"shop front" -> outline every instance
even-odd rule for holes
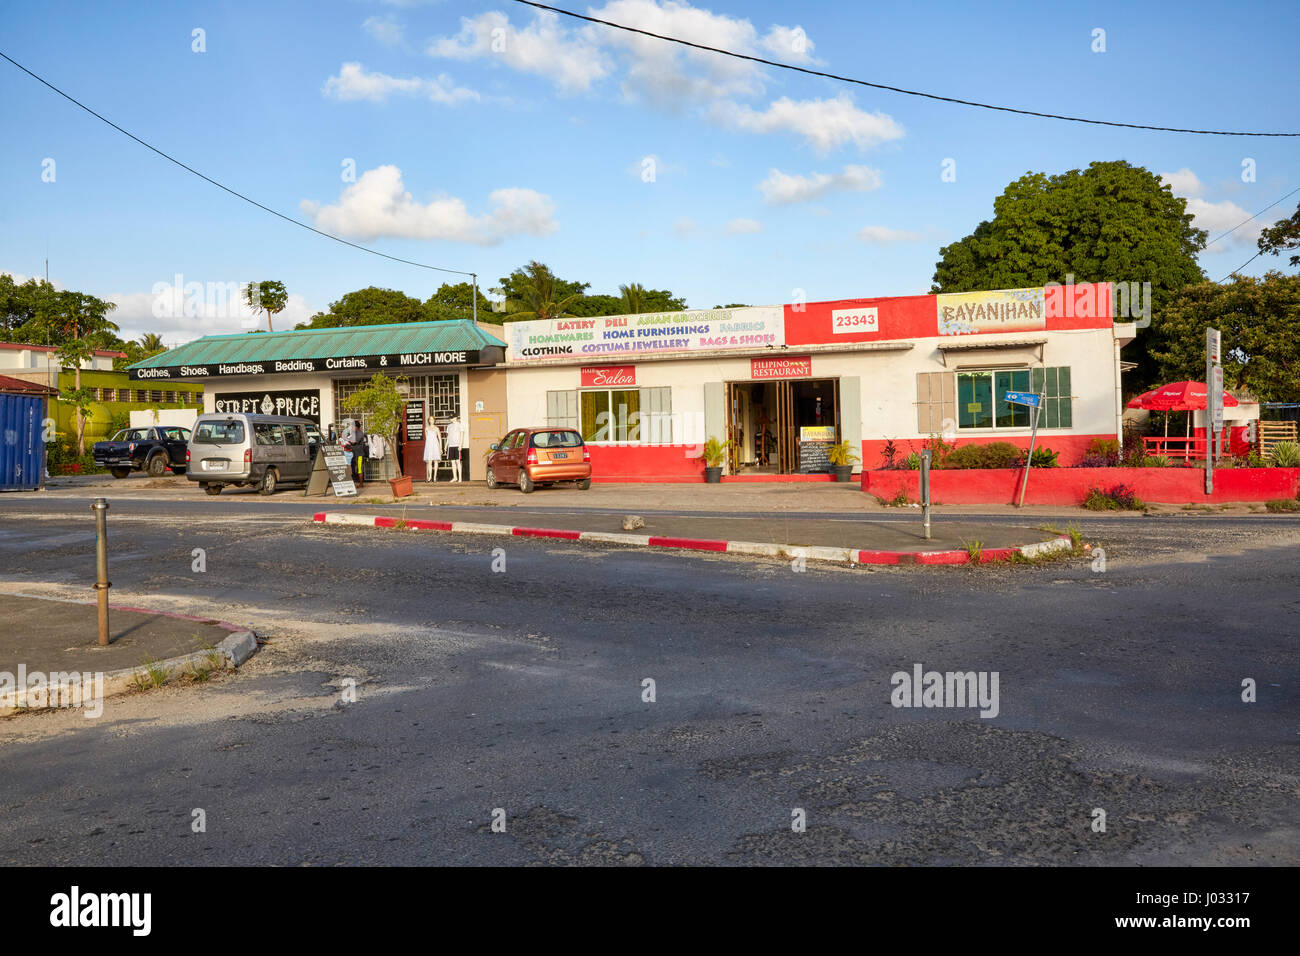
[[[1029,443],[1031,421],[1023,407],[1007,402],[1006,392],[1032,390],[1044,396],[1038,442],[1059,452],[1062,465],[1084,456],[1091,440],[1120,435],[1120,348],[1136,333],[1111,319],[1109,285],[850,300],[675,313],[509,323],[505,328],[509,426],[568,425],[579,429],[591,448],[594,481],[701,481],[701,447],[708,437],[729,442],[724,480],[829,480],[831,447],[844,441],[866,469],[901,460],[939,435],[950,443]]]
[[[475,401],[472,391],[475,370],[495,365],[502,357],[504,342],[485,327],[465,320],[204,337],[131,366],[127,374],[135,381],[184,381],[204,383],[204,412],[257,413],[302,417],[317,423],[325,435],[338,437],[345,419],[359,419],[369,431],[368,414],[347,408],[347,400],[364,387],[377,371],[396,378],[405,406],[396,446],[382,459],[366,459],[365,478],[376,479],[403,474],[422,481],[426,475],[426,446],[434,426],[439,430],[439,459],[458,458],[464,477],[481,476],[464,437],[454,450],[446,442],[447,435],[465,434],[464,420]],[[451,468],[439,473],[449,478]]]

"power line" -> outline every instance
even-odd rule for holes
[[[1252,262],[1263,253],[1258,252],[1236,269],[1218,281],[1221,283],[1226,281],[1251,262]]]
[[[1,51],[1,57],[48,88],[116,130],[165,159],[222,190],[256,207],[281,219],[318,235],[356,249],[400,263],[440,272],[476,277],[476,273],[439,267],[400,258],[349,241],[322,231],[277,211],[207,176],[124,129],[25,67]]]
[[[1300,191],[1300,187],[1298,187],[1281,198],[1220,235],[1210,240],[1206,243],[1206,247],[1225,237],[1247,223],[1257,218],[1265,212],[1284,201],[1292,195]]]
[[[1001,106],[896,87],[816,70],[714,47],[625,25],[529,0],[514,0],[522,4],[573,18],[734,58],[847,83],[950,103],[1029,116],[1106,126],[1158,131],[1227,136],[1300,137],[1300,133],[1252,132],[1177,128],[1091,119]]]

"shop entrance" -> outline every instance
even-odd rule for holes
[[[733,444],[729,451],[729,469],[732,474],[793,474],[815,467],[811,461],[801,462],[800,444],[803,437],[814,437],[821,440],[841,441],[839,389],[839,379],[817,379],[726,383],[727,431]],[[826,430],[815,435],[803,430],[817,427]]]

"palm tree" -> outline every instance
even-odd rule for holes
[[[622,300],[622,308],[626,314],[639,314],[646,311],[646,289],[639,283],[633,283],[626,285],[620,285],[619,289]]]
[[[557,279],[548,267],[536,261],[531,261],[523,269],[523,277],[516,285],[519,298],[506,302],[509,320],[553,319],[566,315],[569,307],[583,297],[580,292],[566,296],[556,302],[556,291]]]
[[[145,333],[139,338],[138,343],[141,349],[149,356],[165,350],[165,346],[159,333]]]

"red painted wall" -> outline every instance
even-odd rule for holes
[[[1078,506],[1092,486],[1105,490],[1117,484],[1127,484],[1144,501],[1164,503],[1253,502],[1295,497],[1300,479],[1300,469],[1267,468],[1253,469],[1227,469],[1215,472],[1213,496],[1204,495],[1204,470],[1199,468],[1172,467],[1164,468],[1079,468],[1031,469],[1025,504]],[[1022,470],[991,470],[938,470],[931,473],[932,500],[937,504],[1008,504],[1017,501]],[[886,500],[893,499],[902,488],[912,501],[918,500],[918,471],[871,471],[863,473],[862,490]]]
[[[591,454],[592,482],[703,482],[704,463],[696,459],[700,449],[686,446],[626,446],[593,444],[587,446]]]
[[[1058,463],[1062,466],[1073,465],[1087,454],[1092,439],[1115,440],[1114,434],[1060,434],[1056,432],[1039,432],[1036,448],[1048,448],[1058,453]],[[883,457],[887,439],[863,439],[862,444],[862,466],[868,469],[880,469],[883,464]],[[957,448],[972,444],[984,445],[999,442],[1007,442],[1023,449],[1028,449],[1029,436],[1016,436],[1000,437],[990,436],[968,437],[960,436],[955,440]],[[913,451],[920,453],[924,448],[924,439],[895,439],[896,460],[903,460]]]

